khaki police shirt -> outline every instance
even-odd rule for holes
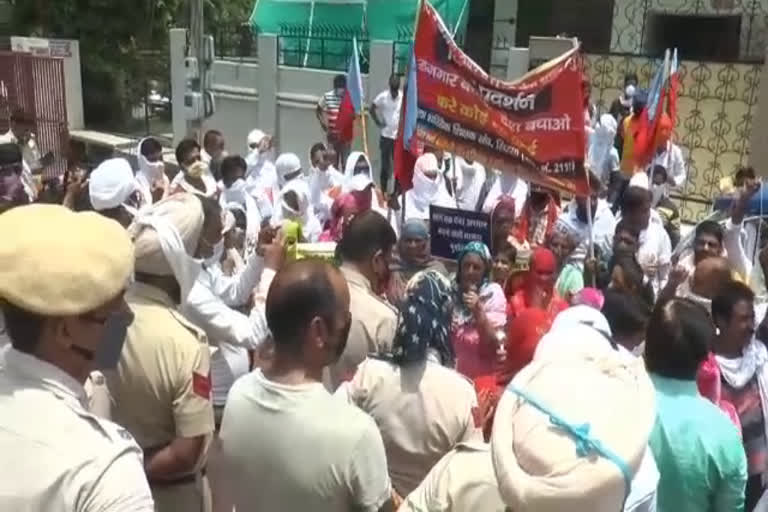
[[[115,405],[111,415],[113,419],[132,433],[143,449],[162,448],[178,437],[188,438],[212,434],[214,426],[209,366],[210,355],[205,335],[178,312],[169,296],[159,288],[136,282],[125,296],[135,316],[134,322],[130,326],[117,370],[107,375],[107,384]]]
[[[383,299],[375,295],[367,278],[349,266],[345,265],[340,268],[348,283],[350,295],[350,310],[352,318],[352,322],[346,348],[338,362],[329,367],[328,376],[325,380],[328,388],[334,391],[340,383],[351,378],[354,374],[358,365],[366,358],[369,353],[390,353],[397,324],[397,314],[395,309]]]
[[[343,383],[336,392],[336,396],[344,398],[357,405],[374,419],[381,433],[385,446],[390,475],[395,489],[401,496],[405,496],[417,487],[430,470],[442,457],[462,441],[477,440],[482,441],[482,431],[475,423],[473,411],[477,412],[477,398],[473,385],[465,377],[433,360],[402,366],[386,361],[370,358],[359,365],[357,372],[351,381]]]
[[[468,442],[459,445],[440,460],[432,469],[421,484],[406,498],[399,508],[397,512],[512,512],[504,504],[498,489],[489,445],[481,442]]]
[[[128,432],[112,422],[98,418],[87,411],[87,400],[83,386],[57,367],[7,346],[2,355],[3,364],[0,370],[0,450],[3,462],[0,466],[0,511],[86,512],[153,512],[154,506],[143,468],[142,451]]]

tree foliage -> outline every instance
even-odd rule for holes
[[[127,119],[132,106],[136,105],[144,95],[147,81],[156,80],[160,83],[162,92],[169,95],[168,30],[175,26],[189,26],[189,0],[14,0],[12,24],[14,34],[77,39],[80,43],[84,105],[86,121],[90,125],[115,125]],[[252,7],[252,0],[205,0],[206,27],[219,27],[246,21]]]

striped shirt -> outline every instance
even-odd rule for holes
[[[338,95],[334,89],[323,94],[318,104],[322,111],[325,118],[327,128],[329,133],[337,133],[337,125],[336,127],[339,111],[343,97]]]

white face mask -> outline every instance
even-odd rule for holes
[[[140,170],[148,177],[152,180],[156,180],[160,179],[165,170],[165,166],[164,161],[150,162],[142,155],[140,155],[139,162],[140,166]]]
[[[246,163],[250,166],[254,166],[258,164],[260,159],[260,152],[258,148],[251,149],[248,153],[245,158]]]
[[[634,97],[636,91],[636,87],[634,85],[630,84],[625,87],[625,91],[624,92],[625,98],[630,99]]]

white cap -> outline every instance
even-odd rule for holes
[[[125,158],[112,158],[101,163],[90,175],[88,186],[91,204],[95,210],[99,211],[118,207],[126,201],[138,188],[130,165]]]
[[[288,174],[292,173],[301,169],[301,163],[299,157],[293,153],[284,153],[279,156],[275,162],[275,166],[278,176],[282,179]]]
[[[258,129],[254,129],[248,134],[247,138],[247,142],[248,146],[255,144],[259,144],[266,135],[263,131]]]

